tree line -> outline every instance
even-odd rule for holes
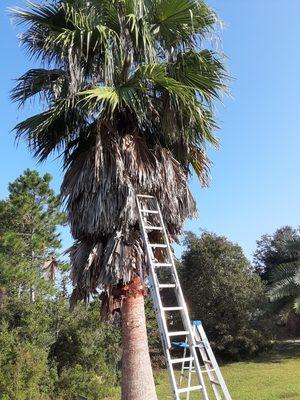
[[[36,171],[27,170],[8,186],[8,197],[0,202],[0,398],[4,400],[31,400],[40,399],[75,400],[81,397],[93,400],[108,398],[119,390],[121,357],[121,330],[120,317],[116,312],[114,321],[100,321],[101,293],[96,294],[88,303],[80,303],[70,312],[69,305],[71,288],[68,260],[62,255],[60,227],[67,222],[60,199],[51,188],[51,177],[48,173],[42,176]],[[297,334],[299,305],[299,230],[287,226],[279,229],[272,235],[263,235],[258,241],[253,263],[248,262],[240,246],[217,234],[203,232],[199,235],[189,232],[184,237],[184,253],[178,263],[178,270],[192,318],[202,319],[212,345],[220,358],[224,360],[235,360],[253,356],[269,349],[270,343],[283,329],[286,335],[291,321],[291,334]],[[147,326],[152,361],[161,367],[162,357],[159,337],[154,313],[149,297],[146,302]]]

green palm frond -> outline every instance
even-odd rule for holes
[[[66,81],[66,75],[64,70],[58,69],[49,70],[45,69],[31,69],[15,81],[19,82],[17,84],[11,93],[11,99],[14,101],[19,102],[20,105],[23,105],[25,101],[38,94],[42,100],[48,96],[50,101],[54,100],[58,97],[61,92],[62,87]]]
[[[294,239],[294,240],[289,242],[287,248],[288,246],[288,250],[293,253],[299,254],[300,252],[300,239]]]
[[[80,96],[85,96],[83,100],[88,109],[91,114],[98,110],[107,110],[109,119],[111,117],[117,106],[123,106],[130,107],[135,114],[139,113],[138,108],[145,97],[149,97],[152,91],[167,92],[176,99],[181,100],[186,107],[194,104],[194,96],[191,88],[183,84],[168,76],[166,70],[166,66],[162,64],[149,65],[145,64],[137,70],[127,82],[115,88],[109,87],[100,87],[79,93]],[[149,89],[149,83],[151,86]]]
[[[191,0],[161,0],[156,2],[156,9],[157,25],[161,27],[168,27],[172,29],[179,26],[192,24],[193,12],[195,8],[195,1]]]
[[[68,49],[77,48],[86,60],[94,53],[98,54],[105,53],[109,46],[109,41],[117,41],[119,38],[118,33],[109,27],[103,24],[98,15],[91,8],[88,14],[83,9],[76,7],[73,4],[67,3],[61,5],[61,8],[64,13],[64,17],[66,21],[66,27],[60,32],[49,39],[49,48],[53,40],[54,45],[59,46],[62,56],[67,53]]]
[[[85,97],[81,100],[84,104],[90,114],[94,114],[98,110],[105,110],[109,118],[113,113],[120,102],[120,97],[118,92],[115,88],[109,87],[97,87],[99,88],[92,89],[78,93],[79,96],[83,96]]]
[[[227,78],[228,78],[225,70],[222,64],[212,51],[204,50],[199,53],[192,51],[178,55],[177,61],[169,67],[172,75],[179,81],[191,87],[196,91],[200,98],[210,104],[214,98],[220,100],[220,93],[226,89],[224,83]]]
[[[111,56],[109,49],[109,41],[118,41],[118,33],[108,26],[102,23],[102,18],[97,14],[93,8],[86,7],[86,3],[78,1],[74,2],[64,1],[66,2],[58,2],[52,5],[31,3],[29,10],[16,9],[12,10],[14,16],[20,24],[29,24],[30,28],[22,36],[22,42],[28,50],[30,55],[39,58],[50,63],[54,61],[57,63],[65,57],[69,57],[74,52],[79,52],[85,61],[89,61],[89,58],[95,53],[103,58]]]
[[[36,24],[41,24],[45,27],[51,29],[57,29],[60,25],[58,22],[60,21],[59,16],[60,5],[56,2],[48,3],[40,3],[29,1],[27,1],[27,9],[16,8],[12,8],[11,11],[13,15],[16,19],[19,24],[28,24],[32,27]],[[61,28],[64,26],[60,26]]]
[[[136,73],[137,77],[144,81],[151,81],[154,85],[154,90],[166,90],[170,94],[181,100],[186,103],[193,103],[195,100],[191,87],[187,86],[171,77],[167,73],[167,66],[164,64],[158,64],[148,65],[146,64],[140,67]]]
[[[163,45],[168,47],[170,49],[171,46],[177,46],[182,40],[186,44],[192,45],[197,33],[206,34],[216,22],[216,15],[203,1],[183,0],[158,0],[153,2],[149,2],[152,6],[152,16],[153,32],[157,34]]]
[[[294,261],[284,263],[277,266],[271,271],[271,286],[269,292],[269,296],[272,304],[274,303],[275,308],[279,309],[281,304],[284,304],[285,309],[289,303],[291,308],[294,308],[296,312],[300,311],[299,307],[300,293],[300,266],[299,259]],[[287,248],[292,252],[297,252],[299,249],[299,240],[287,243]]]
[[[286,316],[290,313],[291,309],[297,312],[297,304],[295,304],[295,300],[294,296],[286,296],[284,297],[278,298],[273,300],[270,304],[270,310],[275,313],[282,313],[286,314]]]
[[[297,296],[297,298],[300,294],[300,286],[295,282],[291,279],[286,279],[280,283],[277,283],[269,292],[271,300],[275,300],[280,298],[289,297],[293,297]]]
[[[294,309],[296,313],[300,314],[300,294],[294,301]]]
[[[20,40],[23,45],[28,51],[29,55],[32,57],[39,57],[44,60],[50,60],[53,55],[49,54],[48,44],[49,40],[49,37],[61,32],[65,28],[66,24],[63,11],[58,3],[54,2],[50,4],[27,2],[27,9],[23,9],[19,8],[11,9],[11,13],[17,24],[28,26],[28,28],[22,35]]]
[[[83,113],[70,104],[70,100],[60,100],[55,103],[55,106],[46,111],[28,118],[16,125],[15,129],[17,141],[18,140],[25,136],[29,147],[33,152],[34,156],[38,158],[41,161],[45,160],[52,152],[59,152],[65,149],[65,146],[70,142],[76,138],[75,123],[81,125],[82,131],[86,124]]]
[[[281,264],[273,268],[270,274],[270,281],[274,284],[283,280],[288,279],[294,279],[296,274],[299,269],[299,266],[297,262],[290,262],[288,263]]]

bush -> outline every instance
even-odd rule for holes
[[[57,399],[64,400],[77,400],[82,397],[91,400],[102,400],[107,397],[112,395],[116,392],[114,380],[111,373],[108,370],[100,375],[92,370],[88,370],[84,367],[80,365],[76,365],[71,368],[63,369],[61,373],[58,388],[59,395]]]
[[[48,366],[47,353],[35,345],[28,342],[19,342],[18,334],[14,331],[9,331],[4,325],[0,329],[0,347],[1,351],[0,356],[0,398],[12,400],[38,400],[49,399],[49,396],[53,389],[53,381]]]
[[[254,354],[266,346],[268,342],[264,333],[255,328],[262,315],[261,308],[266,300],[265,289],[258,275],[252,272],[251,265],[244,255],[241,247],[230,242],[224,237],[209,233],[203,233],[199,238],[190,232],[186,237],[185,243],[187,247],[182,259],[182,263],[179,269],[184,292],[193,318],[202,320],[212,347],[225,358],[236,359]]]

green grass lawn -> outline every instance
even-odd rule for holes
[[[300,400],[300,341],[296,342],[286,342],[278,345],[268,354],[247,362],[240,362],[227,364],[221,367],[223,375],[227,384],[233,400]],[[155,372],[155,377],[157,385],[158,400],[173,400],[168,378],[168,374],[166,370],[161,370]],[[191,394],[190,400],[202,399],[197,391],[198,395]],[[185,400],[185,395],[181,395],[181,399]],[[117,397],[111,400],[119,399]]]

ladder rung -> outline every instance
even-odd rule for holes
[[[149,244],[148,243],[149,247],[154,248],[167,248],[167,245],[165,244]]]
[[[155,230],[162,231],[163,229],[162,227],[156,226],[146,225],[144,228],[147,230]]]
[[[155,196],[147,195],[138,194],[137,197],[140,198],[144,198],[155,199]]]
[[[215,372],[215,369],[211,369],[207,370],[205,369],[201,369],[201,372],[204,373]]]
[[[172,263],[153,263],[153,266],[156,267],[171,267],[172,265]]]
[[[208,369],[210,370],[202,369],[201,367],[201,371],[202,373],[215,372],[215,369]],[[193,368],[191,371],[189,367],[183,367],[183,370],[190,370],[191,373],[195,373],[196,372],[194,368]]]
[[[196,343],[195,347],[202,348],[206,348],[206,342],[204,341],[202,342],[197,342],[197,345]]]
[[[165,288],[175,288],[176,286],[176,284],[159,284],[159,287],[160,289]]]
[[[153,214],[158,214],[158,211],[156,210],[142,209],[141,210],[142,213]]]
[[[203,360],[204,363],[212,365],[212,362],[209,360]]]
[[[181,363],[190,362],[188,361],[193,361],[194,359],[194,357],[184,357],[186,358],[182,358],[172,359],[171,362],[172,364]]]
[[[220,385],[220,383],[219,382],[212,379],[210,379],[210,382],[214,384]]]
[[[180,393],[184,393],[192,391],[201,390],[202,390],[202,386],[198,385],[200,386],[193,386],[185,388],[181,388],[177,390],[179,394]]]
[[[168,332],[168,335],[171,336],[179,336],[188,335],[189,333],[189,331],[176,331],[172,332]]]
[[[166,311],[174,311],[183,310],[183,307],[179,306],[175,306],[171,307],[163,307],[163,310]]]

